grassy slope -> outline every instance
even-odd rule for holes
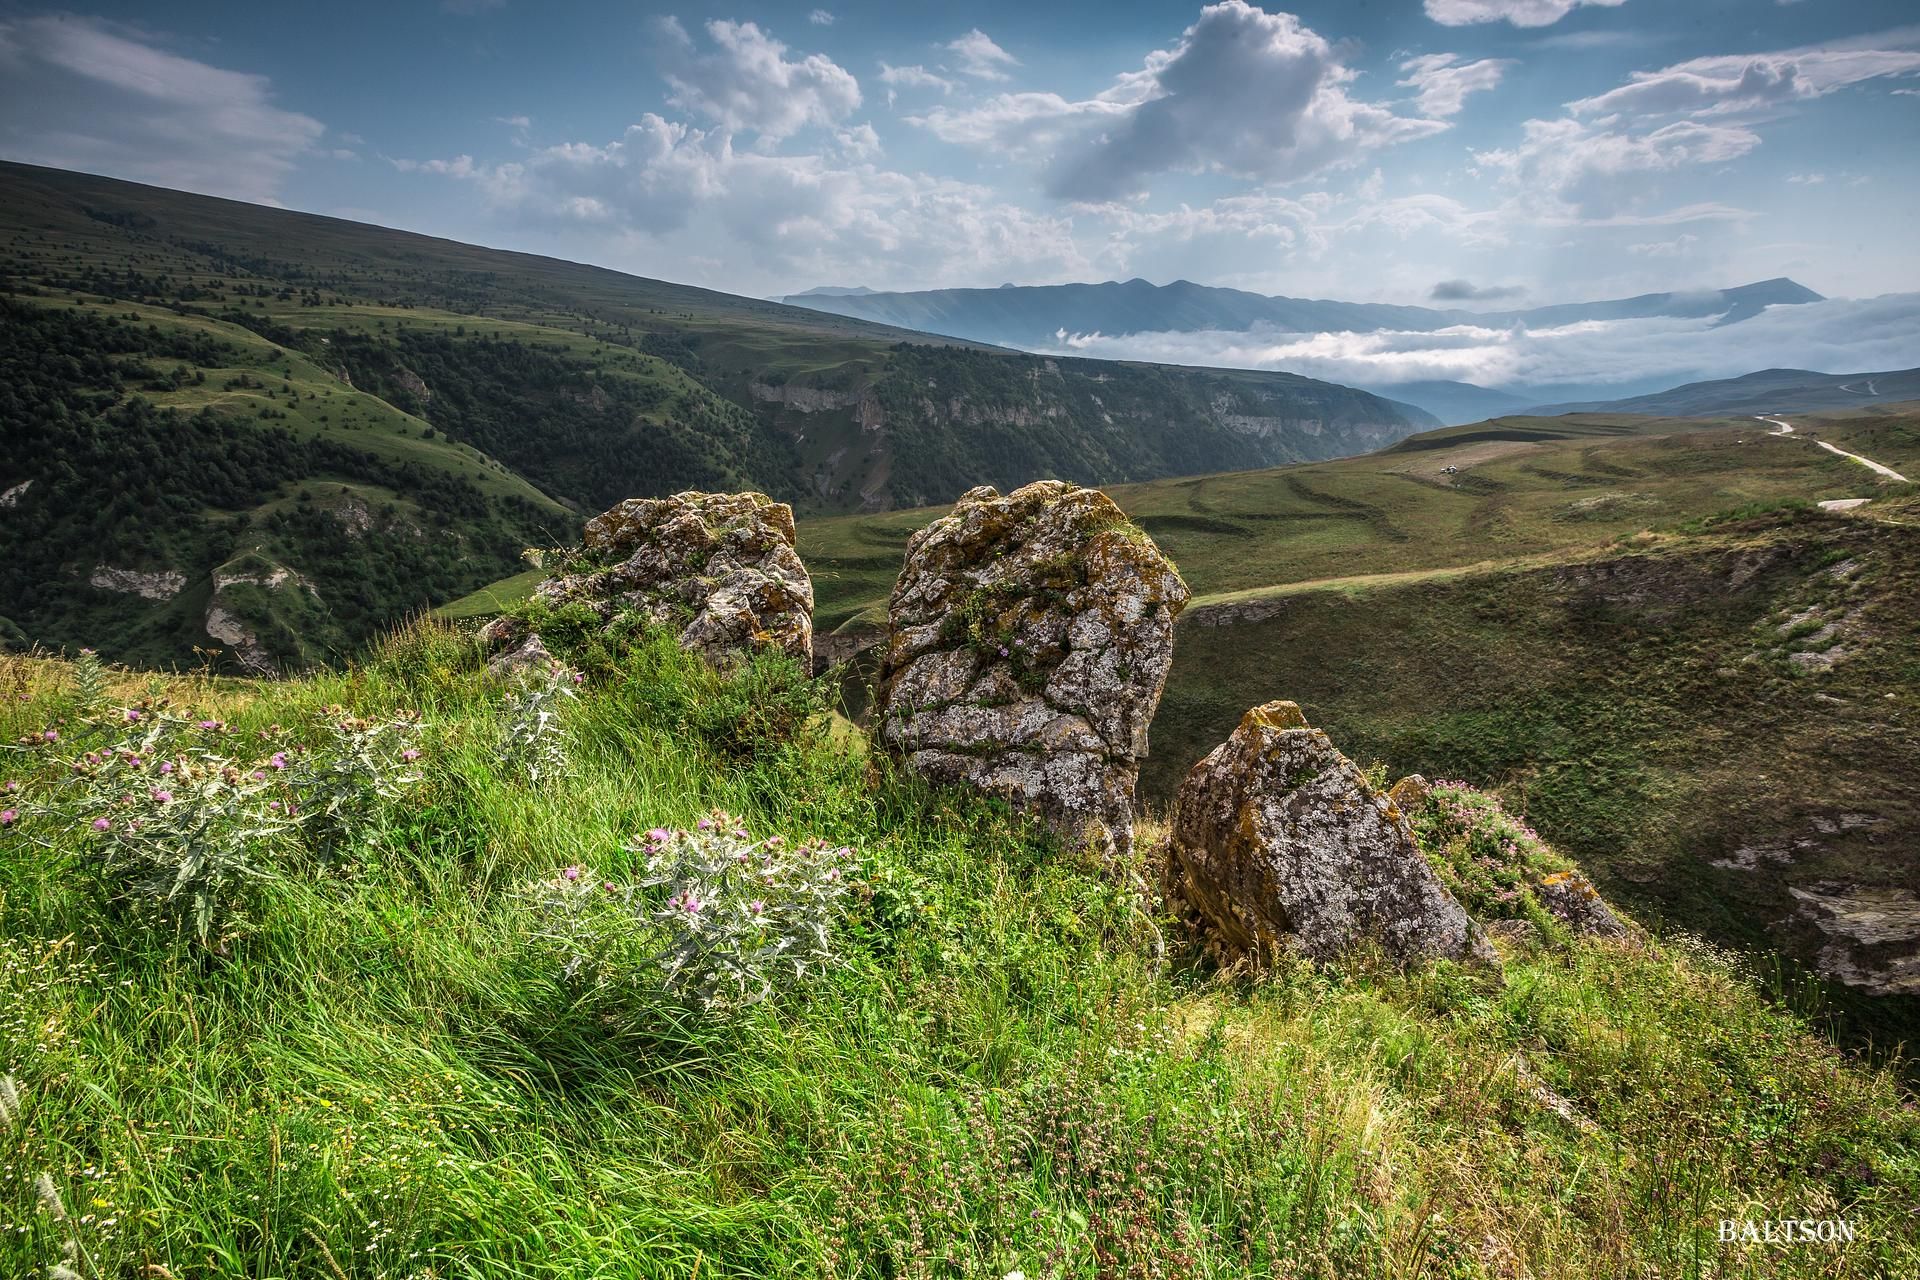
[[[163,680],[152,688],[245,729],[300,722],[326,704],[427,714],[426,786],[390,810],[357,877],[277,884],[225,958],[139,933],[103,910],[78,834],[17,825],[0,835],[0,909],[7,938],[0,1066],[17,1074],[25,1104],[0,1177],[0,1271],[34,1275],[56,1257],[65,1232],[36,1209],[32,1175],[47,1170],[104,1274],[480,1277],[1118,1275],[1353,1277],[1858,1276],[1908,1274],[1920,1261],[1908,1219],[1920,1185],[1920,1120],[1894,1078],[1848,1062],[1712,951],[1678,940],[1640,949],[1600,943],[1509,954],[1502,985],[1446,965],[1405,977],[1354,964],[1254,983],[1207,976],[1177,946],[1171,968],[1151,964],[1149,916],[1108,878],[984,802],[925,789],[826,739],[756,743],[752,756],[722,755],[698,728],[740,695],[700,678],[666,646],[593,683],[573,716],[575,771],[541,792],[501,775],[493,748],[502,697],[461,642],[417,631],[348,674],[266,686]],[[513,890],[571,861],[620,875],[622,841],[653,824],[686,823],[719,803],[759,831],[853,843],[871,888],[844,934],[847,964],[803,994],[718,1027],[689,1019],[636,983],[581,990],[562,982]],[[1726,1247],[1714,1239],[1720,1217],[1846,1217],[1862,1237],[1853,1247]],[[5,667],[0,739],[41,730],[69,705],[64,668],[14,659]],[[21,752],[9,767],[34,794],[58,765]]]
[[[1428,434],[1380,454],[1328,463],[1117,488],[1114,495],[1180,565],[1196,596],[1183,623],[1141,787],[1149,805],[1165,806],[1189,766],[1229,732],[1244,708],[1278,696],[1299,701],[1353,751],[1391,766],[1499,786],[1548,835],[1587,862],[1608,892],[1726,942],[1810,958],[1828,942],[1797,910],[1790,889],[1840,883],[1920,893],[1920,820],[1907,779],[1920,773],[1919,580],[1913,499],[1884,498],[1851,518],[1812,515],[1690,530],[1699,517],[1752,505],[1895,493],[1856,464],[1751,424],[1581,418],[1504,420]],[[879,623],[905,538],[933,513],[802,523],[802,550],[815,574],[822,630]],[[1799,419],[1800,429],[1920,475],[1920,415],[1896,407]],[[1814,604],[1845,605],[1851,655],[1826,673],[1798,671],[1786,657],[1819,622],[1795,621]],[[1843,999],[1856,1034],[1909,1042],[1920,1028],[1920,1001]],[[1864,567],[1851,587],[1830,572],[1848,557]],[[1765,567],[1741,577],[1743,556]]]
[[[1366,456],[1290,467],[1115,486],[1108,489],[1177,563],[1200,601],[1228,593],[1315,580],[1455,567],[1606,545],[1614,537],[1750,502],[1853,496],[1857,467],[1796,440],[1770,438],[1759,424],[1720,424],[1664,419],[1575,420],[1507,419],[1423,434],[1396,448]],[[856,616],[878,622],[907,538],[939,513],[936,509],[804,522],[801,553],[815,573],[820,628],[830,631]]]
[[[398,324],[529,341],[612,376],[685,382],[669,362],[643,352],[649,340],[666,339],[678,359],[697,367],[698,388],[672,387],[696,402],[718,397],[755,416],[767,445],[793,456],[748,478],[784,499],[835,510],[883,507],[964,489],[975,474],[1004,463],[1026,478],[1051,469],[1094,482],[1192,469],[1184,453],[1198,451],[1210,467],[1250,465],[1326,450],[1359,429],[1346,447],[1366,447],[1417,424],[1362,393],[1289,375],[1072,361],[1087,372],[1069,388],[1028,380],[1032,359],[1001,351],[998,380],[1017,383],[1021,402],[1054,437],[1050,448],[1024,449],[1026,431],[1008,430],[1008,404],[977,386],[977,371],[957,355],[992,348],[552,259],[31,166],[1,165],[7,197],[0,201],[0,278],[94,280],[92,291],[133,298],[164,275],[163,298],[194,290],[193,307],[241,306],[253,316],[300,331],[336,328],[392,338]],[[768,385],[846,394],[895,385],[893,421],[877,432],[847,403],[805,411],[778,407],[764,397]],[[1256,440],[1213,420],[1223,413],[1270,414],[1269,397],[1289,409],[1283,416],[1317,427]],[[896,343],[920,344],[919,364],[935,368],[934,386],[889,384]],[[626,495],[654,491],[643,439],[621,459]],[[1127,385],[1107,388],[1108,416],[1093,402],[1104,369]],[[913,477],[894,478],[895,434]],[[1223,385],[1236,403],[1221,409]]]

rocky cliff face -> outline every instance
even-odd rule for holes
[[[1171,662],[1173,622],[1189,595],[1173,566],[1103,493],[1044,480],[1004,497],[986,486],[968,492],[951,513],[914,536],[889,606],[890,625],[875,713],[880,742],[929,777],[1003,794],[1047,819],[1071,839],[1092,841],[1111,855],[1131,848],[1135,783],[1151,720]]]

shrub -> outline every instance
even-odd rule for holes
[[[655,828],[626,846],[643,860],[639,872],[623,885],[574,865],[525,889],[526,898],[543,917],[542,936],[562,948],[562,973],[571,981],[620,982],[626,975],[613,971],[613,958],[638,939],[661,989],[707,1013],[724,1014],[763,1001],[839,961],[833,935],[852,860],[852,849],[815,842],[791,846],[777,835],[757,842],[739,820],[717,809],[690,829]]]

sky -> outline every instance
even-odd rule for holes
[[[58,10],[0,0],[0,156],[521,249],[762,297],[824,285],[909,289],[1146,277],[1301,296],[1503,308],[1786,277],[1844,299],[1920,290],[1920,13],[1910,0],[1354,0],[1288,6],[1065,0],[957,4],[545,3],[528,0],[390,0],[377,4],[102,3]]]

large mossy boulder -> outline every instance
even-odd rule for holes
[[[889,627],[878,684],[875,731],[880,743],[930,779],[978,786],[1041,816],[1072,841],[1090,840],[1111,857],[1131,849],[1136,778],[1172,658],[1174,621],[1190,596],[1175,567],[1104,493],[1058,481],[1040,481],[1003,496],[989,486],[972,489],[946,515],[915,535],[889,603]]]
[[[1481,933],[1424,857],[1405,818],[1292,702],[1273,702],[1247,712],[1232,735],[1191,770],[1178,792],[1171,824],[1166,886],[1170,900],[1195,914],[1212,945],[1227,957],[1262,960],[1278,951],[1293,950],[1317,960],[1332,960],[1358,946],[1372,945],[1400,964],[1436,959],[1494,959]]]
[[[662,498],[631,498],[586,523],[582,545],[565,570],[537,586],[535,597],[549,606],[586,601],[608,620],[632,612],[677,634],[682,647],[724,667],[755,651],[774,650],[788,655],[811,667],[813,588],[797,551],[792,508],[757,492],[722,494],[689,491]]]

